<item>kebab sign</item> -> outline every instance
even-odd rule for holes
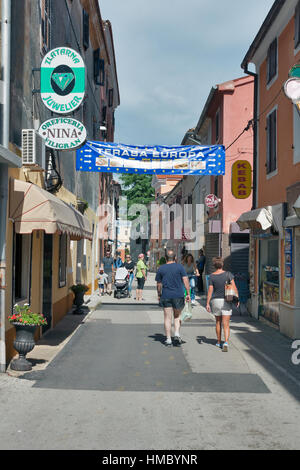
[[[251,164],[247,161],[240,160],[234,163],[232,167],[232,192],[233,196],[237,199],[246,199],[251,196],[252,188],[252,171]]]

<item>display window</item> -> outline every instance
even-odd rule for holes
[[[263,316],[270,321],[278,325],[279,325],[279,313],[280,291],[279,254],[279,238],[271,238],[273,239],[260,240],[259,245],[260,248],[259,253],[259,314]]]

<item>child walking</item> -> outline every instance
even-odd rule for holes
[[[98,281],[99,293],[100,296],[102,296],[106,293],[107,293],[108,275],[104,272],[103,268],[100,268],[99,273],[97,277]]]

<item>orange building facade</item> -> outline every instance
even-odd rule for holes
[[[297,216],[294,207],[300,194],[300,115],[296,106],[284,95],[283,86],[289,76],[289,72],[295,63],[300,62],[300,2],[295,0],[283,1],[276,0],[273,5],[261,28],[249,49],[241,66],[247,72],[250,63],[256,66],[255,78],[256,82],[256,112],[254,116],[256,139],[254,183],[255,187],[253,205],[253,210],[242,215],[238,222],[241,228],[251,229],[251,245],[250,252],[251,298],[249,309],[254,316],[262,316],[276,324],[282,333],[293,338],[300,337],[300,296],[297,292],[300,279],[300,220]]]

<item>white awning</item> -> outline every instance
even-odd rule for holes
[[[264,231],[272,227],[273,223],[273,217],[272,212],[270,208],[263,208],[259,209],[256,209],[242,214],[238,220],[237,219],[237,223],[241,230],[252,229],[256,229]]]
[[[20,180],[12,179],[10,186],[10,211],[9,209],[10,219],[14,222],[16,233],[27,234],[35,230],[44,230],[46,234],[62,233],[66,233],[74,240],[85,238],[92,240],[92,234],[89,220],[73,207],[45,190],[34,184],[25,182]]]

